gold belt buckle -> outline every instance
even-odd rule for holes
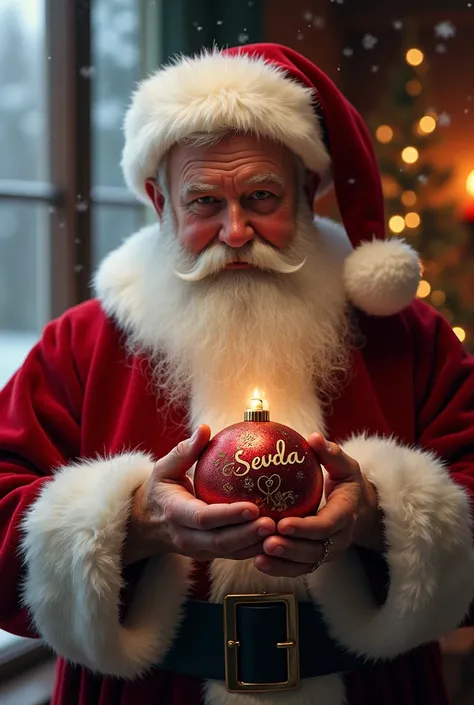
[[[298,603],[294,593],[256,593],[254,594],[228,594],[224,599],[225,681],[227,690],[231,692],[253,692],[284,691],[298,688],[300,679],[299,670],[298,625]],[[286,607],[286,641],[276,643],[275,647],[279,649],[286,649],[287,657],[287,680],[281,682],[265,683],[249,683],[239,680],[238,671],[240,642],[238,640],[236,608],[238,604],[262,604],[270,602],[283,602]]]

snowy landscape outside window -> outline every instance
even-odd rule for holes
[[[0,180],[22,184],[28,182],[41,183],[48,181],[46,113],[46,90],[44,0],[0,0]],[[2,386],[22,361],[39,334],[48,316],[47,304],[48,274],[47,269],[48,205],[16,199],[0,201],[0,385]]]
[[[115,203],[98,204],[93,211],[93,228],[95,235],[93,239],[92,265],[96,267],[106,253],[117,246],[126,237],[138,229],[143,223],[143,209],[133,197],[126,191],[120,166],[120,161],[123,142],[122,127],[123,119],[131,94],[144,73],[142,45],[142,28],[140,20],[140,0],[96,0],[92,5],[92,66],[83,68],[84,73],[89,70],[92,83],[92,128],[93,132],[92,173],[93,184],[98,194],[111,195]]]

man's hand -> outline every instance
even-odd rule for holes
[[[338,445],[328,442],[319,434],[312,434],[308,440],[319,460],[326,470],[329,476],[326,481],[325,488],[327,503],[316,515],[304,518],[285,518],[277,523],[277,533],[264,540],[264,553],[256,557],[254,563],[259,570],[274,576],[296,577],[310,571],[324,557],[324,542],[327,538],[332,542],[328,560],[334,559],[344,551],[353,543],[377,550],[383,550],[383,535],[381,518],[377,503],[377,495],[374,487],[361,472],[358,463],[344,453]]]
[[[259,517],[259,508],[251,502],[207,505],[192,494],[192,484],[186,474],[197,460],[210,439],[210,428],[203,425],[198,428],[193,437],[180,443],[169,454],[158,461],[148,481],[135,492],[123,554],[124,563],[129,564],[162,552],[174,552],[202,561],[220,557],[230,558],[238,560],[255,556],[263,552],[263,539],[276,531],[275,521],[267,517]]]

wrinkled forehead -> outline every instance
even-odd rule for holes
[[[257,183],[267,181],[285,186],[295,182],[296,158],[286,146],[272,140],[251,135],[227,135],[219,139],[200,140],[198,136],[194,141],[188,141],[175,145],[169,152],[167,162],[167,175],[171,186],[180,186],[189,181],[197,182],[202,177],[213,178],[223,178],[227,176]]]

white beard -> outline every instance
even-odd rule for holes
[[[187,404],[189,426],[207,423],[214,434],[231,424],[241,420],[255,386],[265,393],[272,420],[288,425],[306,437],[314,431],[326,432],[320,399],[330,400],[338,388],[338,376],[347,373],[349,328],[341,269],[341,259],[331,242],[316,229],[309,211],[300,206],[294,243],[287,253],[287,260],[299,262],[306,257],[306,263],[297,273],[279,274],[257,269],[224,271],[197,282],[184,282],[173,272],[194,265],[193,259],[177,245],[172,214],[165,212],[154,251],[147,264],[141,285],[146,304],[149,336],[144,340],[142,332],[129,342],[135,350],[144,347],[154,366],[154,378],[160,394],[168,396],[170,411],[178,401]],[[237,592],[293,592],[302,600],[309,600],[306,575],[295,578],[276,578],[257,571],[252,560],[214,559],[209,568],[211,602],[221,602],[224,595]],[[274,705],[277,701],[295,705],[327,704],[342,705],[345,701],[343,680],[337,674],[327,677],[306,679],[298,690],[280,694],[245,696],[248,705]],[[228,693],[222,683],[207,680],[205,690],[206,705],[239,705],[244,696]],[[152,319],[148,318],[152,301]]]
[[[168,399],[171,407],[188,399],[190,427],[206,422],[215,434],[227,425],[240,421],[255,387],[262,391],[268,401],[272,420],[287,424],[305,436],[314,431],[325,432],[320,398],[330,398],[335,390],[337,376],[346,370],[348,324],[339,262],[313,223],[309,208],[299,205],[294,242],[285,253],[289,259],[299,262],[306,257],[306,264],[297,273],[283,274],[256,269],[223,271],[198,282],[183,282],[173,271],[194,262],[176,241],[173,214],[166,208],[154,253],[147,265],[144,282],[146,301],[154,301],[154,348],[152,354],[155,381]],[[131,339],[132,346],[139,347],[139,342]]]

